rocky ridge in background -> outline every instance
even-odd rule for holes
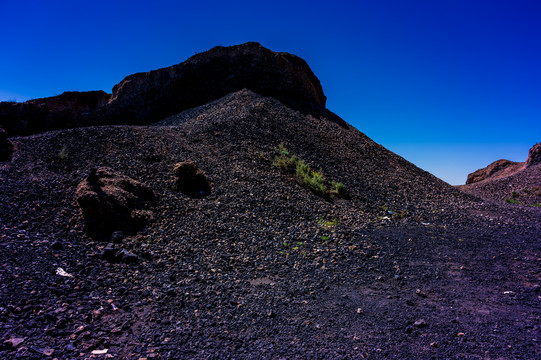
[[[87,92],[66,92],[60,95],[46,98],[34,99],[23,103],[9,102],[0,102],[0,128],[4,128],[9,136],[24,136],[51,130],[62,129],[80,126],[86,124],[81,120],[88,116],[99,108],[103,107],[109,101],[110,95],[102,91],[89,91]]]
[[[469,174],[466,184],[456,187],[466,193],[485,199],[501,201],[505,201],[514,204],[518,204],[534,206],[541,206],[541,143],[533,146],[529,151],[528,157],[525,162],[514,162],[507,160],[498,160],[486,167]]]
[[[32,100],[22,103],[0,102],[0,126],[6,130],[9,136],[26,135],[52,130],[94,125],[117,124],[148,124],[187,109],[202,105],[233,92],[246,88],[265,96],[275,97],[292,108],[315,115],[324,114],[329,118],[345,126],[342,120],[325,109],[326,98],[320,83],[304,60],[292,54],[272,51],[253,41],[241,45],[226,47],[218,46],[206,52],[197,54],[179,64],[152,71],[130,75],[114,87],[111,95],[102,91],[80,92],[68,92],[54,97]]]

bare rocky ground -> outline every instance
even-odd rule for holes
[[[485,200],[464,194],[381,147],[350,126],[290,110],[277,101],[243,90],[204,106],[181,113],[151,126],[105,126],[56,131],[10,139],[14,145],[13,160],[0,164],[0,358],[119,359],[533,359],[541,358],[541,209]],[[137,232],[125,234],[125,238],[89,237],[75,196],[78,185],[102,165],[147,185],[156,194],[153,221]],[[349,197],[322,199],[271,164],[280,143],[330,178],[345,184]],[[195,161],[211,184],[211,193],[192,198],[174,189],[174,165],[183,161]],[[105,248],[131,253],[130,261],[103,256]]]

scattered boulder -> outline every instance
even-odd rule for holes
[[[121,231],[114,231],[111,235],[111,241],[116,244],[121,243],[124,238],[124,233]]]
[[[535,145],[529,150],[529,154],[525,164],[526,167],[541,163],[541,143],[539,143]]]
[[[134,232],[153,219],[153,214],[150,209],[156,204],[156,198],[152,190],[142,183],[105,167],[102,167],[91,171],[88,177],[79,184],[76,191],[76,198],[84,217],[87,230],[93,236],[107,236],[114,230],[121,230],[128,233]]]
[[[123,262],[127,264],[134,264],[139,262],[139,257],[135,254],[125,249],[119,249],[114,247],[116,246],[112,243],[109,243],[103,250],[101,254],[101,258],[109,262],[114,263]]]
[[[0,161],[10,161],[12,157],[13,145],[8,138],[7,135],[6,131],[2,128],[0,128]]]
[[[209,183],[203,171],[199,169],[196,163],[192,161],[186,161],[175,164],[173,171],[174,171],[175,181],[174,186],[175,190],[180,191],[185,194],[192,197],[201,197],[210,194],[211,188]]]

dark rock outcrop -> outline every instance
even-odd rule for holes
[[[113,88],[113,94],[108,106],[101,112],[100,117],[106,118],[108,122],[127,122],[133,124],[147,124],[175,114],[181,111],[204,104],[233,92],[246,88],[262,95],[274,97],[295,109],[307,111],[315,107],[325,108],[326,99],[319,81],[304,60],[292,54],[274,52],[253,41],[242,45],[227,47],[218,46],[206,52],[195,55],[180,64],[144,73],[139,73],[128,76]]]
[[[153,216],[151,209],[156,203],[155,195],[145,184],[115,172],[108,168],[103,167],[92,171],[89,176],[78,185],[76,192],[76,198],[83,214],[88,232],[94,236],[108,236],[112,231],[119,230],[129,233],[133,232],[145,225]]]
[[[5,102],[0,102],[0,124],[7,132],[9,136],[24,135],[28,135],[51,130],[62,129],[87,125],[91,124],[89,115],[106,104],[111,95],[101,91],[89,91],[87,92],[66,92],[60,95],[51,97],[31,100],[23,103]]]
[[[525,164],[526,167],[541,163],[541,143],[539,143],[535,145],[529,150],[529,154]]]
[[[187,161],[175,164],[174,169],[175,181],[174,186],[175,190],[180,191],[185,194],[192,197],[201,197],[209,194],[211,190],[210,184],[209,184],[203,171],[199,169],[196,163],[192,161]]]
[[[319,81],[304,60],[292,54],[272,51],[253,41],[241,45],[226,47],[218,46],[206,52],[195,55],[180,64],[148,72],[130,75],[114,86],[112,96],[102,91],[82,92],[68,92],[58,96],[33,100],[23,103],[0,102],[0,126],[4,127],[10,136],[32,134],[51,130],[94,125],[117,124],[128,124],[143,125],[152,123],[190,108],[202,105],[236,91],[246,88],[262,95],[274,97],[294,109],[317,116],[323,114],[329,119],[345,126],[345,122],[325,108],[326,99]]]
[[[7,161],[11,160],[13,148],[13,144],[8,140],[7,135],[4,129],[0,128],[0,161]]]

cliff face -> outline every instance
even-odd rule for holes
[[[0,102],[0,127],[4,128],[9,136],[24,135],[28,135],[46,131],[81,126],[85,124],[80,119],[94,112],[99,108],[107,104],[110,95],[102,91],[90,91],[88,92],[66,92],[60,95],[51,97],[31,100],[24,103]]]
[[[113,93],[108,105],[99,115],[108,123],[115,123],[119,121],[123,123],[146,124],[191,108],[204,104],[233,92],[246,88],[262,95],[274,97],[295,109],[307,111],[314,106],[324,108],[326,99],[319,81],[304,60],[294,55],[286,53],[277,53],[267,49],[257,43],[252,42],[241,45],[228,47],[216,47],[207,52],[198,54],[180,64],[144,73],[139,73],[128,76],[113,88]]]
[[[228,47],[216,47],[206,52],[198,54],[177,65],[148,72],[130,75],[114,86],[112,96],[102,92],[66,93],[55,97],[33,100],[22,104],[4,103],[0,104],[0,127],[4,127],[10,136],[31,134],[49,130],[92,125],[115,124],[149,124],[187,109],[202,105],[236,91],[246,88],[265,96],[272,96],[294,109],[307,113],[318,114],[325,110],[326,97],[319,81],[304,60],[292,54],[274,52],[254,42]]]

